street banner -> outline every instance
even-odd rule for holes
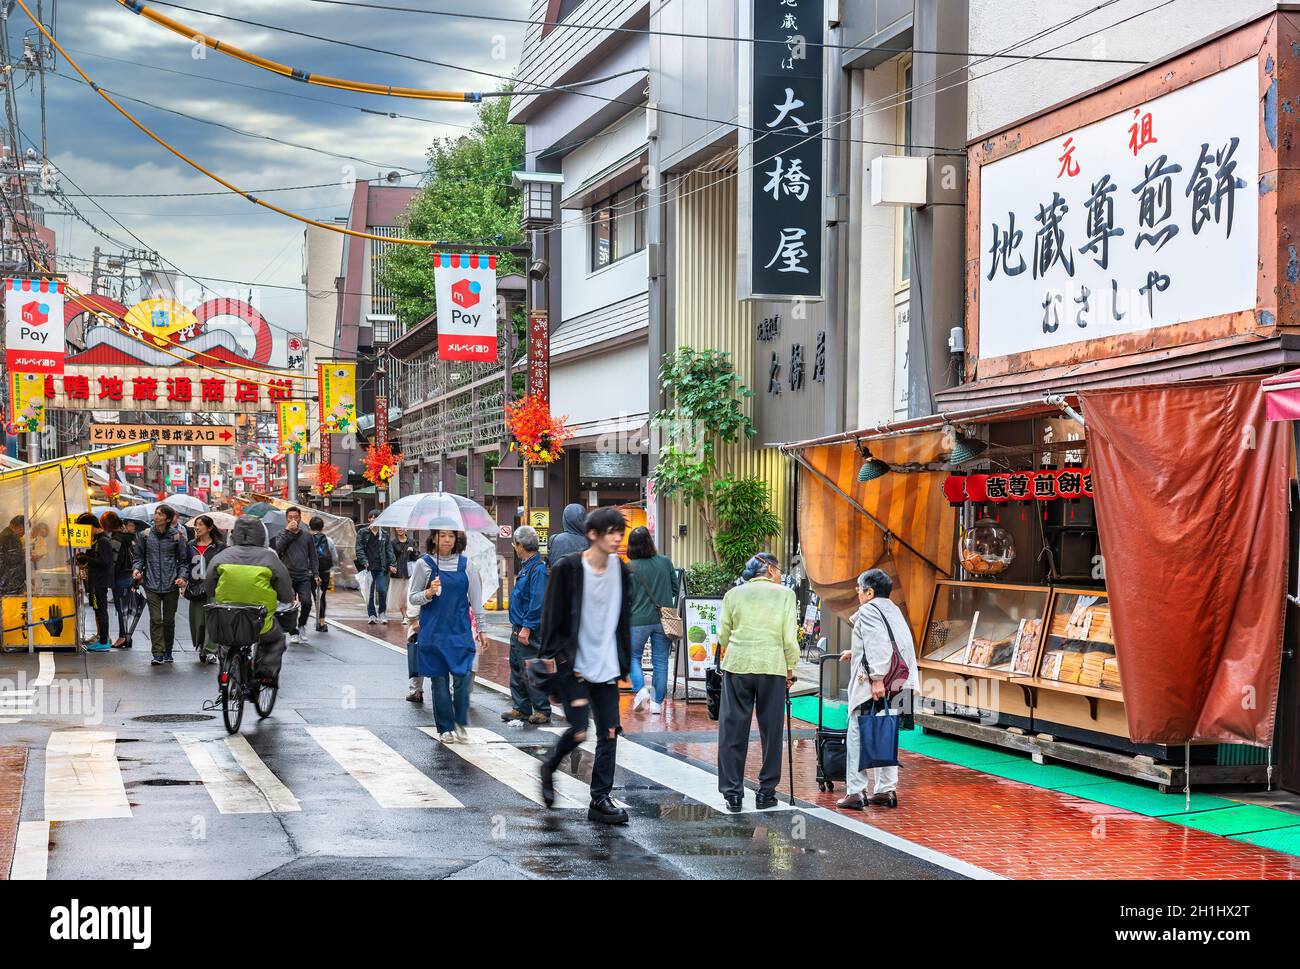
[[[351,433],[355,431],[356,411],[356,362],[332,360],[318,363],[318,394],[320,414],[320,431],[322,435],[332,433]]]
[[[498,359],[496,305],[496,257],[487,255],[434,254],[438,341],[438,360],[494,362]]]
[[[278,423],[278,453],[284,455],[301,455],[307,448],[307,422],[308,404],[303,401],[282,402],[279,406]]]
[[[188,446],[224,446],[233,444],[235,437],[235,427],[231,425],[196,425],[104,424],[93,423],[90,427],[90,446],[95,447],[150,441],[155,443]]]
[[[182,462],[168,462],[168,484],[174,487],[178,484],[184,483],[186,478],[186,464]]]
[[[211,477],[211,492],[214,494],[220,494],[224,488],[224,479],[223,475],[218,474]]]
[[[10,278],[5,280],[6,366],[10,373],[20,372],[61,375],[64,371],[65,349],[64,290],[63,281]]]
[[[387,444],[389,427],[388,420],[388,397],[378,395],[375,399],[375,420],[374,437],[377,445]]]
[[[125,456],[123,460],[123,469],[126,473],[143,474],[145,467],[144,454],[136,454]]]
[[[550,340],[548,313],[544,310],[536,309],[529,314],[527,348],[527,387],[530,394],[538,396],[550,406],[549,376]]]
[[[739,96],[739,160],[738,191],[741,208],[741,230],[737,242],[738,291],[740,299],[822,299],[824,215],[823,211],[824,105],[824,0],[802,0],[796,8],[787,0],[740,0],[740,35],[754,38],[757,43],[740,45]]]
[[[47,400],[48,408],[84,411],[122,411],[236,413],[255,414],[268,412],[280,401],[291,399],[296,391],[288,382],[269,379],[267,371],[225,366],[220,372],[181,365],[160,367],[99,364],[67,364],[59,376],[51,377],[47,385],[54,395]]]
[[[45,416],[44,375],[37,373],[25,373],[13,372],[10,391],[11,412],[10,427],[13,433],[39,433],[45,429]]]
[[[237,478],[234,483],[234,490],[236,494],[244,494],[246,487],[245,480]]]
[[[196,485],[197,489],[206,490],[211,487],[211,476],[207,474],[198,474],[197,476]]]

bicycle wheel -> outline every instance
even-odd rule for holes
[[[275,705],[278,694],[278,687],[265,685],[258,683],[255,687],[256,691],[254,699],[254,704],[259,717],[263,719],[270,716]]]
[[[234,648],[228,648],[222,661],[221,676],[221,699],[224,724],[229,734],[237,733],[242,722],[246,693],[246,687],[244,681],[244,665],[242,652]]]

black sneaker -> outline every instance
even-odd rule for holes
[[[628,823],[629,817],[625,810],[617,806],[608,795],[590,804],[588,812],[588,821],[612,825],[620,825]]]

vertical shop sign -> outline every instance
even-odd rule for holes
[[[549,358],[550,350],[548,313],[544,310],[534,310],[529,314],[528,331],[528,392],[533,395],[538,395],[549,405]]]
[[[12,372],[11,377],[10,395],[11,409],[9,428],[12,433],[41,433],[45,428],[45,414],[46,410],[44,389],[45,375],[37,373]]]
[[[756,43],[741,45],[740,141],[738,289],[740,298],[822,298],[823,230],[824,0],[742,0],[742,10],[749,16],[748,31]]]
[[[282,455],[300,455],[305,452],[307,445],[307,418],[308,404],[302,401],[280,402],[278,419],[278,453]]]
[[[388,402],[386,396],[376,396],[375,401],[375,441],[377,445],[385,445],[388,441]]]

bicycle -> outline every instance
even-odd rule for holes
[[[278,696],[278,686],[258,682],[254,670],[254,655],[266,617],[266,609],[262,606],[221,603],[207,604],[205,619],[208,639],[218,644],[220,653],[218,681],[219,699],[205,704],[205,710],[220,706],[225,727],[229,734],[237,733],[242,723],[246,702],[252,701],[260,719],[271,716]],[[277,610],[277,621],[281,612],[286,610]]]

